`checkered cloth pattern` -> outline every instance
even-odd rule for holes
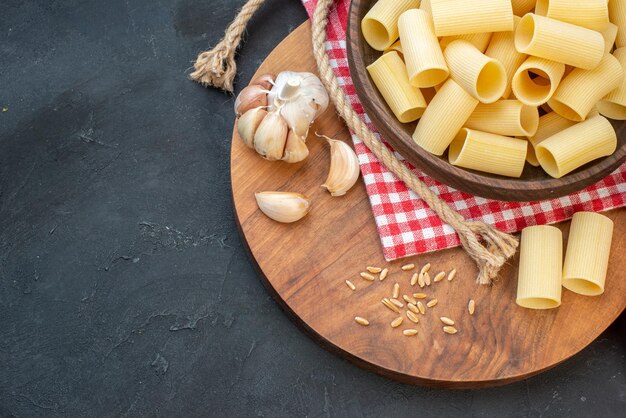
[[[448,248],[460,245],[460,240],[452,228],[440,220],[427,204],[382,165],[365,145],[353,134],[353,140],[383,248],[384,256],[388,261],[414,255]],[[436,181],[405,162],[419,177],[446,202],[466,218],[486,222],[505,232],[517,232],[527,226],[554,223],[569,219],[578,211],[590,211],[599,212],[626,206],[626,163],[600,182],[582,191],[556,199],[533,202],[508,202],[485,199],[456,190]],[[338,0],[329,17],[326,46],[334,72],[356,112],[360,114],[373,132],[377,132],[358,99],[349,71],[346,48],[346,29],[350,0]],[[312,17],[317,0],[302,0],[308,14]]]

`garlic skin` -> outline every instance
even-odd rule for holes
[[[288,133],[289,129],[287,123],[278,111],[270,111],[263,119],[256,130],[254,137],[254,147],[257,152],[266,159],[271,161],[280,160],[283,156]]]
[[[345,195],[350,188],[352,188],[358,179],[360,170],[357,156],[350,146],[345,142],[327,137],[323,135],[317,135],[326,138],[330,146],[330,151],[331,159],[329,172],[326,181],[322,186],[330,192],[332,196],[336,197]]]
[[[282,160],[288,163],[295,163],[300,162],[307,158],[309,154],[308,148],[303,140],[292,130],[290,130],[287,137],[284,153]]]
[[[268,95],[268,102],[273,110],[279,108],[281,113],[287,122],[289,127],[297,133],[300,137],[305,139],[308,133],[309,127],[320,114],[325,111],[329,103],[329,97],[324,87],[318,77],[311,73],[305,72],[297,72],[285,71],[278,74],[273,86]]]
[[[268,102],[268,91],[259,85],[252,84],[242,89],[235,101],[234,108],[236,115],[241,115],[254,108],[267,106]]]
[[[267,191],[254,194],[259,208],[266,216],[278,222],[285,223],[290,223],[295,222],[301,219],[310,211],[311,205],[310,199],[306,196],[300,193],[284,192],[273,192]]]
[[[263,88],[268,91],[273,87],[274,83],[274,75],[269,73],[260,76],[253,80],[250,84],[254,84],[259,85]]]
[[[264,108],[258,107],[249,110],[239,117],[237,124],[237,130],[239,135],[247,147],[254,149],[254,135],[263,119],[267,116],[268,113]]]

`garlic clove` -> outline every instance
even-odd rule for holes
[[[302,138],[297,135],[293,130],[290,130],[287,137],[284,153],[282,160],[288,163],[296,163],[302,161],[308,157],[309,153],[308,148]]]
[[[333,196],[340,196],[345,195],[348,190],[355,184],[359,176],[359,164],[357,156],[350,146],[345,142],[333,139],[323,135],[317,135],[327,139],[330,146],[330,153],[331,157],[330,168],[327,179],[323,185]]]
[[[237,124],[237,130],[239,135],[245,144],[250,148],[254,149],[254,135],[262,121],[268,113],[265,109],[258,107],[249,110],[239,117]]]
[[[236,115],[240,115],[253,108],[262,107],[267,106],[268,101],[267,93],[269,92],[260,85],[249,85],[240,92],[235,101],[234,107]]]
[[[302,107],[300,103],[296,102],[284,103],[280,109],[280,114],[284,117],[290,129],[294,131],[299,137],[305,138],[308,134],[309,128],[315,117],[315,111],[310,107]]]
[[[273,74],[267,74],[261,75],[251,82],[251,84],[254,84],[259,85],[265,89],[265,90],[269,90],[273,87],[274,83],[274,78]]]
[[[300,193],[284,192],[262,192],[254,194],[259,208],[263,213],[273,220],[284,223],[290,223],[295,222],[303,218],[309,212],[311,205],[310,199],[306,196]]]
[[[280,160],[283,156],[288,133],[288,126],[286,122],[279,112],[274,111],[268,113],[260,123],[254,135],[254,147],[257,152],[266,159],[271,161]]]

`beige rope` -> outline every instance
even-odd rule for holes
[[[205,86],[209,86],[216,87],[231,93],[233,92],[233,83],[236,73],[236,62],[234,58],[236,50],[241,40],[242,35],[246,28],[248,22],[265,0],[249,0],[243,7],[234,20],[227,29],[223,38],[212,50],[203,52],[199,54],[194,65],[195,71],[189,76],[195,81]]]
[[[477,281],[482,284],[490,284],[497,276],[500,269],[516,251],[518,240],[514,237],[504,233],[484,223],[467,221],[430,190],[423,182],[380,141],[361,119],[349,103],[332,70],[325,48],[327,17],[334,0],[319,0],[313,16],[312,33],[313,52],[316,59],[321,80],[328,92],[340,116],[345,120],[348,127],[358,136],[380,161],[422,198],[441,219],[453,227],[458,234],[464,248],[473,260],[477,263],[479,270]],[[200,54],[195,65],[196,70],[192,75],[193,79],[205,85],[210,85],[232,92],[232,82],[235,72],[234,53],[247,22],[264,0],[249,0],[235,20],[229,27],[223,40],[211,51]]]

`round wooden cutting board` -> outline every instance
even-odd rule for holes
[[[305,162],[293,165],[265,161],[244,145],[234,132],[231,157],[232,192],[239,227],[260,274],[271,293],[293,320],[323,346],[360,366],[400,381],[441,387],[472,388],[499,385],[526,378],[554,366],[580,351],[596,338],[620,315],[626,304],[626,281],[622,278],[626,264],[626,210],[617,210],[607,214],[616,224],[605,295],[586,298],[563,289],[562,306],[557,309],[541,311],[522,309],[515,304],[517,256],[502,272],[499,280],[492,288],[475,284],[476,267],[460,247],[389,263],[384,261],[374,220],[362,180],[344,197],[333,198],[320,186],[326,178],[329,162],[329,146],[311,133],[307,141],[311,154]],[[400,267],[410,261],[419,268],[430,261],[432,274],[457,268],[458,274],[454,280],[434,283],[423,291],[440,302],[434,307],[428,308],[416,326],[406,319],[400,327],[392,329],[390,323],[397,315],[381,304],[381,298],[391,296],[393,284],[400,283],[400,295],[419,292],[419,286],[411,287],[409,281],[415,271],[402,271]],[[305,23],[285,39],[262,64],[257,74],[287,70],[317,72],[311,52],[309,23]],[[265,217],[257,208],[253,193],[272,190],[304,193],[312,199],[312,211],[296,224],[280,224]],[[311,130],[350,142],[348,130],[330,107],[318,120]],[[358,275],[367,266],[389,267],[391,274],[383,281],[368,282]],[[455,336],[442,333],[441,315],[454,319],[459,332]],[[466,312],[469,299],[476,300],[476,312],[472,317]],[[369,319],[369,327],[360,326],[353,320],[356,315]],[[418,331],[417,336],[405,337],[401,331],[414,326]],[[353,291],[344,283],[350,279],[358,289]],[[559,225],[567,237],[568,222]]]

